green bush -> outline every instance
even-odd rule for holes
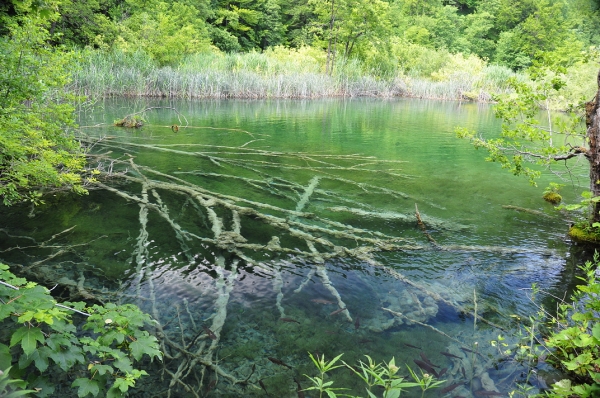
[[[581,268],[585,275],[579,278],[587,283],[578,286],[572,297],[572,303],[564,303],[559,306],[559,311],[556,318],[551,319],[550,325],[554,329],[545,342],[545,346],[551,349],[553,355],[548,358],[548,362],[561,369],[569,375],[569,379],[555,384],[549,396],[556,397],[570,396],[574,394],[582,398],[597,396],[600,392],[600,312],[600,285],[596,269],[599,264],[599,256],[596,252],[593,262],[587,262]]]
[[[600,396],[600,282],[597,270],[600,258],[597,252],[592,260],[580,267],[584,274],[580,279],[586,283],[578,285],[569,302],[564,301],[559,304],[557,315],[552,315],[542,307],[536,316],[529,318],[530,326],[521,325],[525,332],[519,331],[520,338],[513,348],[503,349],[508,347],[503,337],[499,336],[498,341],[491,341],[493,346],[504,347],[499,352],[506,357],[528,366],[530,370],[524,384],[517,386],[517,390],[512,392],[510,396],[531,396],[532,386],[528,385],[529,378],[536,373],[536,368],[540,362],[545,362],[562,371],[566,377],[552,385],[542,396],[557,398],[588,398]],[[542,292],[534,285],[532,289],[534,296]]]
[[[35,396],[43,397],[53,393],[55,387],[50,380],[68,376],[72,381],[71,386],[78,388],[77,393],[79,397],[93,396],[122,397],[146,371],[134,368],[134,363],[139,361],[146,355],[151,359],[162,358],[157,339],[141,328],[152,321],[149,315],[143,313],[134,305],[120,305],[108,304],[104,306],[95,305],[88,307],[82,302],[59,304],[52,298],[48,289],[12,274],[6,265],[0,263],[0,362],[0,368],[4,374],[0,376],[0,396],[22,393],[11,389],[11,385],[36,390]],[[73,312],[86,317],[79,327],[73,324]]]

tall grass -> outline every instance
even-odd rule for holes
[[[478,58],[437,53],[436,66],[432,69],[425,56],[434,54],[428,49],[410,64],[397,62],[400,68],[393,73],[387,67],[385,78],[371,72],[377,71],[376,65],[367,66],[357,60],[337,60],[332,77],[325,74],[325,55],[322,51],[308,47],[297,49],[277,47],[261,53],[227,54],[214,51],[196,54],[187,57],[174,67],[161,67],[144,52],[103,51],[85,50],[80,52],[72,69],[73,81],[70,90],[81,95],[96,97],[125,96],[144,96],[178,98],[311,98],[345,96],[351,97],[362,96],[391,97],[397,96],[459,100],[489,100],[493,92],[502,92],[505,81],[502,77],[511,75],[507,69],[495,66],[488,66]]]

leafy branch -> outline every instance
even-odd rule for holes
[[[147,372],[133,367],[146,355],[150,360],[163,358],[156,338],[143,329],[144,325],[152,323],[150,316],[141,312],[136,306],[128,304],[119,306],[112,304],[88,307],[82,302],[59,304],[52,298],[48,289],[12,274],[6,265],[0,263],[0,302],[4,304],[0,308],[0,341],[9,341],[8,345],[0,342],[0,368],[17,380],[24,374],[28,374],[27,381],[19,382],[20,386],[36,385],[37,396],[47,396],[53,392],[54,387],[47,377],[55,372],[69,372],[76,376],[71,387],[78,387],[78,397],[94,396],[121,397]],[[81,325],[81,330],[89,331],[81,338],[79,329],[73,324],[72,311],[88,317]]]

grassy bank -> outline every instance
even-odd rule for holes
[[[412,45],[401,49],[392,61],[388,62],[384,71],[368,66],[375,63],[353,60],[336,62],[332,76],[325,74],[325,55],[322,51],[308,47],[299,49],[276,48],[260,53],[226,54],[215,51],[192,55],[181,60],[177,66],[161,66],[144,52],[126,53],[118,50],[110,51],[85,50],[78,53],[72,69],[73,82],[69,89],[77,94],[94,97],[139,96],[191,99],[196,98],[236,98],[240,99],[350,97],[366,96],[375,97],[405,97],[450,100],[490,101],[493,94],[508,92],[507,80],[511,77],[526,78],[505,67],[488,64],[477,57],[445,52]],[[594,81],[595,66],[574,68],[571,86],[567,85],[556,100],[556,109],[585,96],[580,87],[583,81]]]
[[[506,79],[514,74],[506,68],[486,65],[481,60],[454,55],[437,56],[436,69],[431,71],[431,62],[421,66],[427,59],[415,63],[408,69],[397,68],[386,76],[376,71],[368,71],[359,61],[337,62],[331,76],[325,74],[325,56],[322,52],[309,48],[296,50],[277,48],[262,53],[228,54],[213,52],[198,54],[185,58],[175,67],[161,67],[147,55],[141,52],[129,54],[119,51],[81,51],[73,65],[73,82],[69,89],[75,93],[96,97],[125,96],[146,96],[176,98],[313,98],[343,96],[404,97],[429,98],[454,100],[463,99],[487,101],[491,98],[491,93],[504,92]]]

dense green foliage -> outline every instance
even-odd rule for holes
[[[570,375],[570,380],[564,380],[554,385],[552,396],[568,396],[574,393],[583,398],[597,396],[600,392],[600,320],[598,311],[600,307],[600,283],[596,270],[599,264],[597,253],[593,262],[587,262],[582,268],[586,276],[579,278],[586,283],[578,286],[571,299],[572,303],[563,303],[559,306],[560,312],[551,321],[552,332],[544,344],[554,353],[549,359],[550,363],[561,368]]]
[[[83,193],[80,172],[84,165],[79,143],[73,139],[72,129],[74,125],[73,98],[64,92],[63,87],[68,80],[66,69],[70,59],[66,54],[48,44],[51,36],[45,26],[59,16],[48,8],[36,8],[24,5],[12,19],[2,18],[7,35],[0,37],[0,129],[0,195],[5,205],[24,200],[38,201],[41,187],[50,188],[69,186]]]
[[[79,397],[94,396],[121,397],[134,385],[136,380],[145,375],[145,371],[134,368],[134,362],[139,361],[147,354],[151,359],[162,356],[156,338],[143,329],[144,325],[151,322],[151,318],[132,305],[120,305],[108,304],[104,306],[95,305],[86,308],[85,303],[66,303],[80,314],[88,314],[78,327],[73,322],[73,310],[56,303],[46,288],[14,276],[6,265],[0,264],[0,282],[7,282],[0,285],[0,340],[9,344],[0,343],[0,395],[4,396],[13,390],[12,386],[37,390],[35,395],[42,397],[53,393],[59,383],[76,388]],[[14,379],[9,381],[8,374]]]
[[[436,98],[478,99],[480,89],[509,93],[499,97],[498,116],[505,121],[501,138],[492,141],[463,131],[479,147],[489,150],[489,159],[500,163],[516,175],[525,175],[533,181],[540,174],[539,168],[526,166],[528,161],[544,166],[585,153],[585,139],[576,122],[536,121],[539,106],[564,108],[584,98],[591,99],[585,87],[600,46],[600,6],[596,0],[351,0],[91,0],[14,0],[0,4],[0,182],[0,197],[7,206],[25,199],[37,204],[45,191],[67,187],[83,194],[84,156],[79,142],[74,138],[74,99],[68,92],[105,95],[107,88],[118,94],[129,94],[127,72],[133,85],[145,84],[136,94],[167,96],[232,96],[232,82],[241,87],[237,92],[268,96],[283,86],[296,97],[310,97],[320,88],[323,95],[359,95],[374,94],[428,96],[437,83],[451,81],[465,84],[441,86],[449,93]],[[156,339],[141,328],[151,319],[132,306],[85,307],[82,303],[69,304],[90,314],[78,329],[73,323],[71,311],[57,306],[46,289],[13,276],[5,266],[0,266],[0,279],[18,288],[0,286],[0,323],[0,395],[19,396],[12,386],[36,389],[39,396],[51,394],[57,383],[48,383],[48,377],[57,378],[76,388],[79,396],[123,396],[145,372],[132,366],[146,355],[160,358]],[[545,346],[553,351],[555,364],[570,372],[574,383],[564,381],[554,386],[554,394],[591,396],[598,390],[600,331],[597,318],[599,288],[593,271],[587,266],[587,284],[572,305],[565,305]],[[428,376],[413,376],[415,383],[399,378],[393,360],[384,366],[368,360],[356,373],[369,387],[384,386],[386,396],[399,396],[401,387],[421,387],[423,391],[438,384]],[[334,390],[324,376],[339,358],[327,363],[323,358],[313,361],[322,374],[310,378],[315,390],[332,394]],[[403,76],[427,77],[433,83],[420,91],[406,85]],[[217,72],[213,81],[224,81],[224,86],[207,86],[206,71]],[[512,71],[537,70],[530,82]],[[80,87],[69,86],[70,74],[86,71],[77,81]],[[298,74],[298,81],[272,79],[285,74]]]
[[[262,50],[279,45],[296,48],[310,46],[324,50],[329,55],[327,68],[330,73],[336,58],[348,59],[357,58],[383,76],[395,71],[398,65],[398,54],[402,47],[417,45],[432,49],[473,55],[517,70],[550,56],[556,64],[567,66],[579,61],[590,47],[600,45],[600,23],[598,4],[595,0],[523,0],[516,2],[508,0],[478,1],[353,0],[311,0],[307,2],[295,0],[214,0],[210,1],[166,0],[98,0],[82,2],[61,0],[54,9],[61,15],[46,25],[52,35],[52,43],[73,46],[103,48],[121,48],[131,52],[142,49],[163,64],[175,65],[185,55],[217,48],[225,52]],[[19,14],[16,1],[0,8],[0,17],[7,20]],[[37,2],[24,2],[34,6]]]
[[[228,97],[247,98],[282,97],[308,97],[342,95],[408,96],[447,99],[489,100],[492,93],[503,93],[511,73],[539,63],[568,69],[566,87],[551,105],[562,109],[590,93],[581,89],[582,83],[591,76],[590,67],[597,58],[599,12],[596,0],[452,1],[378,0],[374,1],[322,0],[201,1],[143,0],[99,0],[84,2],[54,0],[50,2],[16,2],[0,7],[0,19],[21,26],[22,8],[51,13],[40,27],[45,29],[44,43],[73,49],[71,62],[64,55],[53,54],[67,63],[76,87],[69,92],[86,95],[146,95],[176,97]],[[9,35],[11,31],[6,27],[0,34]]]

